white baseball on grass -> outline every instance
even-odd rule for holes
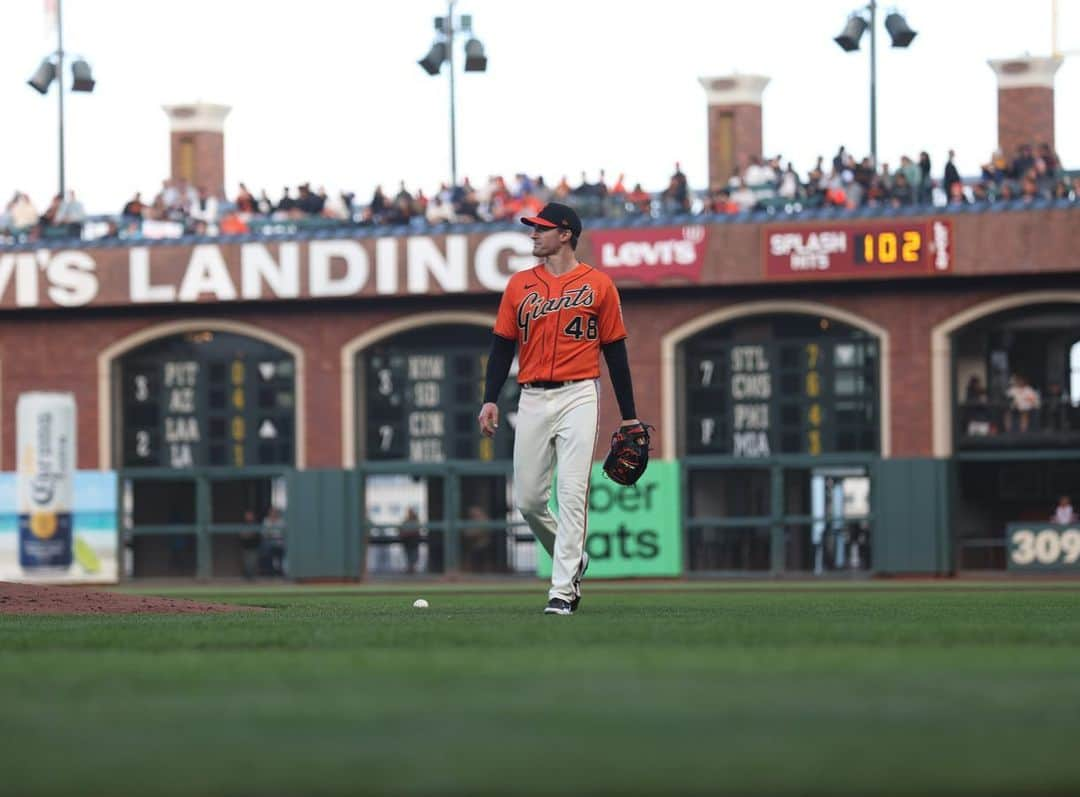
[[[419,598],[414,601],[413,606],[415,608],[428,608],[429,604],[428,601],[422,598]]]

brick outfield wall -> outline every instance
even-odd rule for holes
[[[771,300],[815,302],[855,314],[888,330],[891,338],[892,456],[927,456],[931,454],[930,379],[930,335],[932,327],[963,310],[996,298],[1027,291],[1080,290],[1080,231],[1075,210],[1054,212],[985,214],[977,218],[954,217],[957,227],[969,228],[963,237],[957,235],[957,261],[986,276],[816,283],[748,284],[737,275],[760,274],[760,264],[740,256],[740,247],[710,256],[710,269],[733,284],[673,289],[623,287],[623,301],[639,415],[659,425],[662,419],[660,341],[665,334],[692,319],[741,302]],[[11,469],[15,461],[15,404],[18,394],[29,390],[73,391],[79,404],[79,467],[109,467],[98,461],[98,354],[105,348],[134,333],[160,324],[196,318],[219,319],[253,325],[293,341],[305,353],[306,459],[307,467],[340,467],[342,459],[340,350],[352,339],[387,322],[404,317],[454,310],[495,314],[498,296],[491,293],[386,299],[370,298],[308,302],[249,303],[104,309],[0,311],[0,469]],[[605,374],[598,454],[617,421],[617,409]],[[756,253],[761,237],[758,227],[728,225],[727,240]],[[659,449],[664,435],[675,431],[661,428],[656,442]]]
[[[931,455],[930,378],[930,333],[933,326],[969,307],[1018,292],[1018,285],[994,285],[992,280],[971,289],[924,280],[886,291],[886,284],[793,286],[733,291],[716,288],[673,297],[654,291],[626,290],[623,300],[639,416],[659,425],[662,419],[660,341],[666,333],[692,319],[741,302],[784,299],[818,303],[853,313],[889,330],[891,340],[892,456],[927,456]],[[12,469],[15,459],[15,403],[19,393],[31,390],[71,391],[77,395],[79,467],[96,468],[107,465],[98,461],[98,353],[116,341],[150,326],[194,317],[179,307],[155,311],[106,315],[39,313],[31,318],[0,317],[0,386],[2,409],[0,468]],[[347,301],[301,306],[287,304],[200,308],[199,318],[219,319],[253,325],[291,340],[305,352],[306,460],[308,467],[340,467],[342,460],[340,351],[352,338],[402,316],[453,310],[494,313],[497,300],[494,296],[429,298],[377,309],[373,302]],[[1022,290],[1080,290],[1080,274],[1025,280]],[[606,444],[607,433],[619,419],[605,372],[598,457]],[[660,428],[656,443],[659,450],[664,435],[675,431]]]

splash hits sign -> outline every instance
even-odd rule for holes
[[[617,281],[632,280],[653,284],[669,278],[699,283],[707,249],[708,228],[702,225],[688,225],[681,227],[661,227],[595,230],[591,234],[595,265]]]
[[[767,226],[763,228],[764,275],[771,279],[806,279],[867,277],[924,276],[948,273],[952,270],[952,223],[947,220],[936,219],[924,221],[866,224],[862,225],[842,224],[824,226],[804,225]]]

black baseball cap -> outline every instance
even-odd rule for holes
[[[559,203],[551,202],[544,206],[542,210],[534,217],[521,217],[521,222],[532,227],[559,228],[569,230],[575,238],[580,237],[582,230],[582,225],[579,216],[571,207]]]

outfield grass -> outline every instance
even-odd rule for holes
[[[875,582],[849,587],[695,585],[668,591],[590,585],[581,612],[572,618],[542,617],[543,588],[504,593],[433,586],[381,591],[349,589],[186,590],[186,596],[272,607],[270,612],[204,616],[0,617],[0,794],[180,795],[523,794],[554,796],[581,794],[1077,794],[1080,782],[1080,584],[900,587]],[[432,602],[427,611],[410,608],[420,591]]]

